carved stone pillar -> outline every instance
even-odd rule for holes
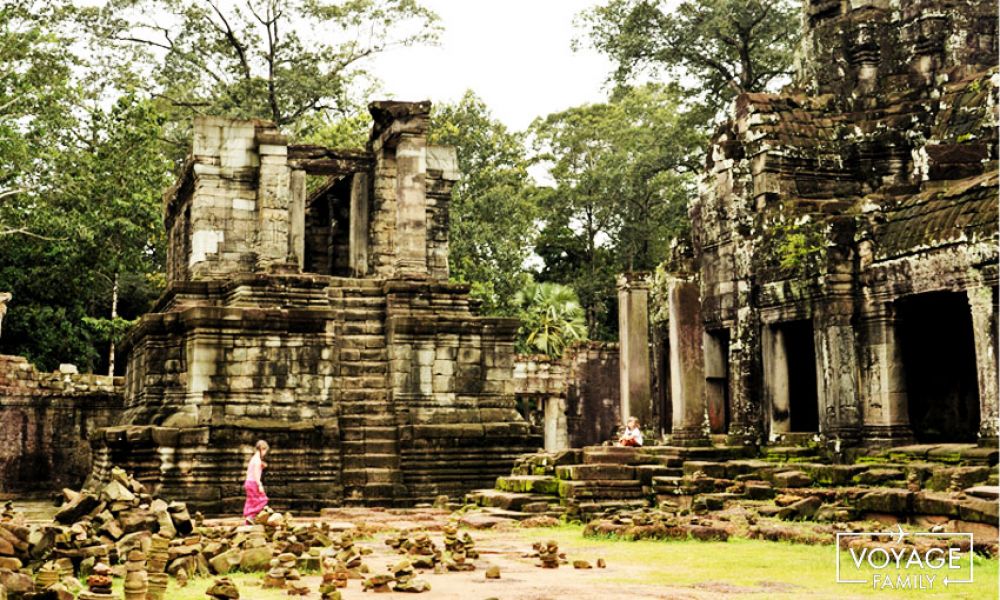
[[[704,359],[703,341],[704,331],[701,315],[700,291],[698,283],[690,279],[672,278],[667,281],[667,292],[669,316],[668,332],[670,357],[670,376],[673,419],[671,443],[677,445],[709,445],[706,429],[707,411],[705,394]]]
[[[620,364],[621,416],[623,425],[630,416],[638,419],[643,428],[652,427],[652,401],[650,369],[648,303],[650,286],[644,273],[621,274],[618,279],[619,312]]]
[[[972,314],[980,406],[980,418],[979,441],[981,445],[996,446],[1000,427],[1000,409],[998,409],[997,330],[997,307],[994,300],[994,289],[988,285],[966,290]]]
[[[861,336],[860,355],[862,379],[861,385],[864,444],[869,445],[900,445],[914,441],[910,424],[904,365],[897,331],[900,323],[892,304],[878,303],[867,308],[861,320]]]
[[[396,273],[401,276],[427,276],[427,207],[425,181],[426,171],[426,140],[424,136],[402,134],[396,146],[396,167],[397,171],[395,248],[396,252]]]

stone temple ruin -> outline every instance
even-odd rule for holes
[[[425,142],[430,103],[375,102],[370,106],[375,123],[367,149],[351,153],[291,144],[268,122],[202,118],[195,120],[193,152],[177,182],[165,195],[169,286],[152,312],[144,316],[124,343],[129,358],[120,423],[93,431],[93,482],[108,480],[111,466],[122,466],[164,497],[185,499],[195,508],[233,511],[242,505],[241,483],[251,446],[260,437],[272,443],[268,493],[278,505],[313,509],[342,503],[403,504],[461,492],[490,481],[508,469],[515,455],[538,447],[537,435],[515,410],[511,377],[516,320],[476,317],[465,286],[448,283],[448,205],[450,190],[458,176],[454,149]],[[328,183],[309,193],[308,175],[328,176]]]
[[[0,356],[0,494],[31,492],[110,480],[113,464],[133,473],[153,493],[210,513],[239,511],[244,463],[256,438],[266,438],[275,449],[266,479],[275,506],[310,509],[345,504],[403,505],[466,494],[473,503],[528,513],[596,515],[610,506],[707,508],[792,494],[835,517],[871,515],[953,522],[996,539],[998,226],[996,8],[986,1],[806,0],[802,51],[795,84],[779,94],[743,94],[712,140],[698,198],[690,206],[692,234],[653,277],[627,273],[619,279],[620,343],[578,345],[559,361],[513,356],[514,320],[478,316],[464,286],[448,283],[448,194],[458,176],[454,149],[426,144],[428,103],[376,102],[371,108],[375,123],[367,149],[349,152],[291,144],[268,122],[197,119],[192,157],[166,199],[169,289],[124,343],[130,359],[125,380],[67,373],[39,374],[24,359]],[[649,435],[642,451],[600,446],[630,414],[639,417]],[[952,498],[985,482],[993,491]],[[309,175],[329,178],[315,190]],[[550,454],[523,455],[543,446]]]
[[[804,4],[804,38],[797,83],[779,94],[742,94],[711,142],[698,198],[689,206],[693,233],[689,244],[680,243],[654,278],[633,274],[619,280],[621,386],[617,400],[622,415],[640,415],[652,441],[641,449],[592,445],[581,448],[554,447],[546,429],[546,452],[520,457],[509,475],[466,499],[514,518],[564,514],[591,521],[588,530],[631,537],[723,539],[737,531],[732,519],[746,519],[750,528],[738,534],[767,539],[833,543],[836,528],[911,524],[940,531],[975,533],[976,544],[996,556],[998,535],[998,390],[997,367],[998,241],[998,88],[996,3],[987,2],[807,0]],[[780,521],[816,520],[824,525],[795,531]]]
[[[994,2],[941,3],[922,0],[850,2],[814,0],[806,1],[803,49],[796,88],[777,94],[743,94],[712,142],[698,200],[691,207],[693,246],[670,262],[662,286],[669,316],[665,344],[667,393],[673,444],[705,444],[713,433],[739,444],[781,443],[820,434],[834,451],[851,445],[881,446],[920,442],[968,442],[996,446],[998,433],[997,324],[998,197],[997,190],[997,25]]]

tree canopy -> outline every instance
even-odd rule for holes
[[[80,25],[90,34],[96,52],[109,53],[113,62],[136,74],[128,82],[154,96],[169,119],[184,124],[193,113],[270,120],[294,136],[310,136],[334,117],[354,118],[376,81],[366,69],[366,59],[390,49],[435,41],[438,33],[436,15],[413,0],[355,0],[333,3],[310,0],[245,0],[237,3],[214,0],[108,0],[97,6],[79,10]]]
[[[473,295],[482,300],[484,311],[489,314],[510,315],[516,310],[514,296],[528,278],[525,267],[535,241],[537,211],[534,186],[529,177],[524,135],[510,131],[492,116],[484,102],[471,92],[467,92],[457,103],[437,106],[431,118],[430,142],[455,146],[462,176],[453,191],[450,208],[450,266],[453,279],[471,284]]]
[[[790,74],[799,32],[799,3],[788,0],[684,0],[678,4],[665,0],[611,0],[606,4],[594,8],[582,14],[582,25],[588,32],[590,43],[598,50],[608,55],[617,66],[612,78],[620,84],[632,82],[640,75],[665,73],[687,84],[687,90],[706,105],[716,110],[740,93],[765,91],[771,84]]]
[[[665,258],[670,238],[684,232],[687,226],[686,205],[694,190],[694,171],[698,161],[692,148],[700,148],[704,140],[698,129],[690,125],[689,117],[681,108],[682,95],[676,87],[649,84],[641,87],[623,89],[608,102],[572,108],[536,121],[531,128],[538,160],[547,162],[556,185],[541,196],[544,225],[536,249],[546,264],[539,278],[574,286],[586,311],[591,336],[599,339],[613,337],[616,330],[615,274],[625,271],[650,270]]]

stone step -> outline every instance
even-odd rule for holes
[[[645,497],[642,486],[638,480],[596,480],[594,481],[561,481],[559,485],[559,497],[566,499],[624,499]]]
[[[341,442],[342,456],[345,463],[349,460],[357,460],[358,457],[373,456],[392,456],[395,461],[395,465],[399,465],[398,448],[398,443],[394,440],[379,441],[363,440],[358,441],[345,441]]]
[[[338,374],[342,377],[349,377],[369,375],[378,375],[383,376],[388,373],[388,364],[384,361],[341,361]]]
[[[611,501],[586,501],[572,504],[582,516],[595,515],[611,510],[632,510],[644,508],[650,505],[644,500],[613,500]]]
[[[394,433],[396,430],[396,421],[395,416],[383,414],[369,414],[365,415],[357,414],[351,414],[340,416],[340,424],[341,428],[362,428],[371,429],[375,432],[390,432]]]
[[[403,482],[399,469],[393,468],[351,467],[349,468],[345,466],[342,470],[341,475],[342,483],[346,489],[350,487],[356,487],[371,484],[394,484]]]
[[[650,485],[654,477],[671,476],[682,476],[684,471],[680,468],[676,468],[660,465],[636,465],[636,472],[637,478],[645,485]]]
[[[380,400],[372,400],[370,401],[353,401],[341,403],[341,419],[348,416],[368,415],[375,413],[388,411],[390,409],[386,401]]]
[[[653,477],[651,482],[654,487],[669,488],[681,488],[685,483],[683,477],[675,475],[669,476],[659,476]]]
[[[528,512],[542,512],[547,509],[549,505],[559,501],[550,495],[510,492],[493,489],[485,489],[472,491],[466,495],[466,503],[475,504],[481,506]],[[530,510],[525,510],[526,506]]]
[[[559,483],[554,477],[546,476],[520,475],[522,476],[511,476],[501,477],[497,479],[496,488],[502,491],[513,492],[547,494],[558,495]]]
[[[655,464],[657,461],[657,457],[643,453],[640,448],[619,447],[609,446],[593,446],[583,448],[583,464],[613,464],[626,465]]]
[[[556,476],[561,479],[568,480],[630,480],[635,479],[636,471],[634,467],[625,465],[615,464],[585,464],[581,465],[569,465],[556,467]]]

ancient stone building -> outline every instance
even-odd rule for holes
[[[996,3],[983,0],[807,0],[804,4],[804,37],[796,84],[779,94],[743,94],[711,143],[699,198],[690,207],[693,237],[689,252],[679,252],[659,285],[669,301],[669,343],[673,444],[702,444],[714,433],[742,443],[787,441],[819,434],[833,451],[856,444],[885,445],[912,441],[996,443],[998,428],[997,334],[998,186],[997,156],[998,90]]]
[[[426,143],[429,103],[375,102],[370,107],[375,123],[367,149],[349,152],[292,144],[268,122],[202,118],[195,120],[193,150],[176,185],[165,195],[169,286],[152,313],[144,316],[125,343],[129,355],[123,419],[94,436],[94,479],[106,478],[111,464],[125,466],[167,498],[183,498],[196,508],[234,510],[242,505],[242,478],[255,439],[266,438],[272,446],[264,481],[274,504],[310,508],[350,502],[389,505],[431,500],[440,493],[455,497],[508,471],[514,455],[540,447],[541,438],[515,410],[512,379],[515,320],[477,317],[465,286],[448,283],[448,204],[451,187],[458,177],[455,149]],[[329,178],[310,194],[308,175]]]

